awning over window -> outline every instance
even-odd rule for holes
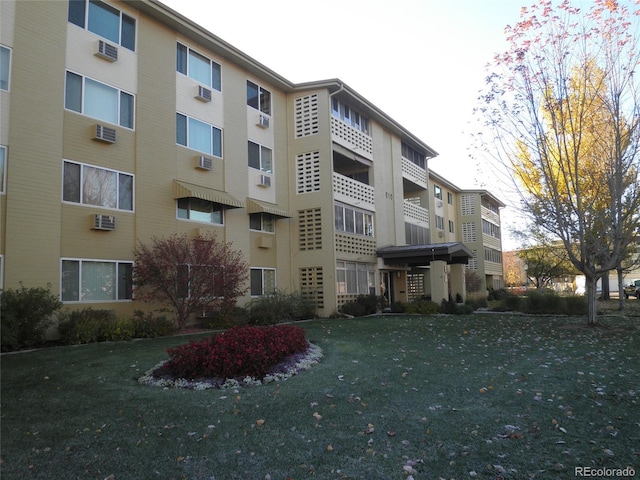
[[[173,193],[174,199],[185,198],[196,198],[214,203],[221,204],[231,208],[240,208],[245,207],[243,203],[228,193],[210,188],[197,185],[182,181],[174,180],[173,185]]]
[[[280,209],[273,205],[269,204],[253,199],[247,198],[246,203],[247,213],[251,214],[254,213],[267,213],[276,216],[284,218],[292,218],[292,215],[288,211]]]
[[[388,246],[377,249],[377,256],[383,258],[385,262],[392,264],[406,264],[410,266],[424,266],[428,265],[433,261],[443,261],[449,264],[467,264],[469,259],[473,257],[473,252],[463,244],[458,242],[450,242],[450,243],[398,246]]]

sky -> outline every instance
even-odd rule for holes
[[[503,187],[483,164],[469,157],[473,143],[471,135],[476,129],[473,111],[486,76],[486,67],[495,54],[507,50],[504,27],[519,21],[521,6],[532,4],[531,0],[269,0],[208,1],[204,0],[160,0],[166,5],[187,17],[288,80],[297,83],[339,78],[440,154],[429,162],[429,168],[462,189],[485,188],[508,204],[510,199],[501,197]],[[509,211],[508,207],[502,211],[503,250],[514,248],[508,235]]]

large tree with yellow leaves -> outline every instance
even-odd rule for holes
[[[595,0],[589,10],[584,11],[565,1],[558,4],[544,0],[531,7],[522,9],[520,22],[506,29],[509,50],[495,57],[479,111],[491,135],[484,134],[486,150],[504,166],[520,195],[523,214],[563,243],[572,264],[585,276],[588,301],[588,324],[596,324],[596,281],[605,273],[618,267],[638,239],[640,196],[640,8],[631,1]]]

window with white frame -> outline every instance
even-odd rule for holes
[[[254,168],[266,173],[273,173],[273,159],[272,150],[269,148],[250,141],[248,141],[248,166]]]
[[[373,264],[360,263],[356,262],[338,261],[336,265],[337,290],[338,294],[351,294],[364,295],[375,294],[375,268]]]
[[[0,90],[9,91],[10,67],[11,51],[9,48],[0,45]]]
[[[453,194],[451,192],[447,192],[447,201],[449,205],[453,205],[454,201]]]
[[[254,213],[250,215],[250,230],[265,232],[270,233],[275,233],[275,216],[271,214],[265,213]]]
[[[261,87],[250,81],[247,81],[247,105],[252,107],[267,115],[271,115],[271,92]]]
[[[68,17],[69,22],[86,29],[108,40],[124,47],[135,52],[136,23],[135,19],[127,15],[110,5],[98,0],[69,0]]]
[[[434,185],[434,197],[438,199],[442,200],[443,196],[441,187],[437,185]]]
[[[500,229],[500,227],[484,219],[482,219],[482,225],[483,233],[496,238],[501,238]]]
[[[132,300],[132,282],[133,262],[104,260],[61,259],[61,298],[63,302],[98,302],[124,300]]]
[[[221,66],[203,55],[180,43],[177,43],[177,48],[176,67],[177,71],[201,83],[218,91],[221,91]]]
[[[181,198],[177,200],[177,218],[181,219],[214,224],[219,225],[223,225],[223,215],[224,209],[222,205],[220,204],[196,198]]]
[[[340,101],[336,98],[332,96],[332,115],[340,119],[357,130],[369,135],[369,120],[359,112],[348,105]]]
[[[133,211],[134,187],[134,175],[81,163],[64,160],[63,168],[63,201],[114,209]]]
[[[7,150],[5,146],[0,146],[0,194],[5,193],[6,173],[6,152]]]
[[[134,95],[86,77],[67,71],[66,76],[65,99],[65,108],[100,120],[132,129],[134,125]]]
[[[454,233],[455,228],[454,224],[455,223],[451,220],[448,221],[449,227],[449,231],[450,233]]]
[[[437,215],[435,215],[435,225],[436,229],[443,230],[444,230],[444,217]]]
[[[222,157],[222,130],[210,124],[182,114],[176,113],[176,143],[198,151],[219,157]]]
[[[224,296],[224,271],[221,267],[213,265],[202,265],[178,264],[176,274],[178,290],[177,295],[181,298],[190,298],[193,296],[219,298]]]
[[[334,205],[335,217],[335,227],[336,231],[351,233],[368,236],[373,236],[374,234],[373,214],[370,212],[353,208],[342,204],[337,203]]]
[[[251,296],[261,296],[273,294],[276,289],[276,270],[271,268],[250,268],[250,290]]]

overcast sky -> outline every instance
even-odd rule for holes
[[[530,4],[532,0],[272,0],[241,0],[220,2],[203,0],[160,0],[168,6],[194,21],[290,81],[297,83],[335,78],[342,80],[439,153],[429,164],[430,168],[461,188],[485,188],[500,197],[501,188],[487,170],[478,175],[476,161],[469,158],[474,107],[486,75],[485,67],[495,53],[506,50],[504,27],[518,22],[521,6]],[[503,220],[509,213],[503,210]]]

